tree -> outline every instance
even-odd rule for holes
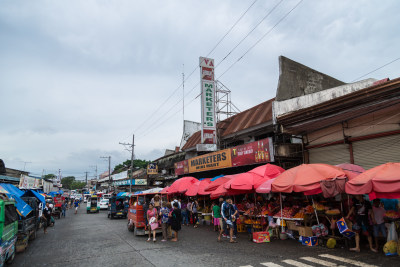
[[[147,168],[147,165],[152,162],[150,161],[148,161],[139,159],[135,159],[133,162],[133,169],[140,168]],[[122,171],[122,169],[126,168],[130,168],[131,166],[131,160],[129,159],[122,163],[115,166],[114,169],[113,173],[118,173]]]
[[[86,182],[78,181],[74,181],[71,185],[71,190],[80,189],[84,188],[86,186]]]
[[[44,179],[50,179],[51,180],[56,178],[58,177],[54,174],[48,174],[44,176]]]
[[[63,178],[62,177],[61,182],[63,186],[63,188],[70,189],[70,190],[72,189],[72,185],[75,181],[75,177],[73,176],[68,176]]]

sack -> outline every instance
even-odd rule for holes
[[[396,229],[395,223],[391,223],[389,229],[388,228],[387,242],[392,241],[398,242],[396,241],[398,241],[398,237]]]

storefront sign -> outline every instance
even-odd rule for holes
[[[123,171],[123,172],[116,174],[111,175],[111,177],[113,181],[118,180],[120,180],[128,178],[128,174],[127,171]]]
[[[113,185],[116,186],[120,186],[129,185],[131,180],[124,180],[120,181],[117,181],[113,182]]]
[[[40,188],[42,179],[38,179],[24,175],[21,175],[19,186],[20,189],[35,189]]]
[[[147,174],[150,175],[158,174],[158,167],[156,163],[149,163],[147,167]]]
[[[231,156],[230,149],[226,149],[219,151],[215,152],[193,158],[188,160],[189,169],[189,173],[191,173],[205,171],[231,167]]]
[[[134,185],[147,185],[147,179],[134,179]]]
[[[261,140],[243,145],[237,146],[231,149],[232,167],[261,163],[265,163],[273,161],[273,153],[271,156],[272,146],[272,142],[271,138],[267,138]]]
[[[203,144],[216,144],[216,127],[215,104],[215,93],[214,70],[214,60],[209,58],[200,57],[199,60],[200,71],[201,85],[201,96],[202,132],[201,139]]]
[[[227,149],[192,158],[188,160],[182,161],[175,164],[175,175],[182,175],[190,173],[206,171],[218,169],[248,165],[263,163],[274,162],[274,156],[272,138],[268,138]]]

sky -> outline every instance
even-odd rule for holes
[[[30,171],[32,175],[55,173],[60,169],[63,175],[73,175],[83,180],[85,170],[93,178],[96,165],[99,173],[106,171],[109,163],[101,156],[111,156],[111,167],[129,158],[130,154],[120,142],[131,142],[135,133],[135,158],[153,160],[163,155],[164,151],[179,146],[182,133],[183,117],[182,106],[182,73],[185,73],[185,119],[200,122],[199,75],[198,65],[200,55],[214,58],[217,65],[215,75],[231,92],[232,101],[242,112],[275,96],[279,76],[278,57],[282,55],[348,83],[400,57],[400,36],[398,32],[400,3],[396,1],[303,0],[292,12],[288,13],[300,0],[284,0],[202,1],[104,0],[40,1],[0,1],[0,158],[4,160],[6,167]],[[362,78],[399,78],[400,59]]]

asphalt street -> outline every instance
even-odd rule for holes
[[[183,225],[179,242],[161,242],[161,237],[157,235],[157,243],[146,242],[147,237],[142,236],[136,237],[126,229],[127,219],[108,219],[106,211],[102,211],[98,214],[87,214],[83,205],[76,216],[71,209],[67,211],[67,217],[56,221],[56,226],[48,229],[48,234],[44,235],[42,229],[36,238],[24,252],[16,255],[13,266],[91,266],[231,266],[268,266],[272,267],[289,266],[399,266],[400,257],[387,257],[380,253],[370,253],[364,246],[361,253],[350,252],[343,248],[330,249],[322,247],[306,247],[294,240],[274,240],[270,243],[256,244],[249,241],[246,234],[241,234],[238,239],[238,243],[232,244],[225,240],[221,244],[217,242],[216,235],[211,226],[202,226],[196,229]]]

